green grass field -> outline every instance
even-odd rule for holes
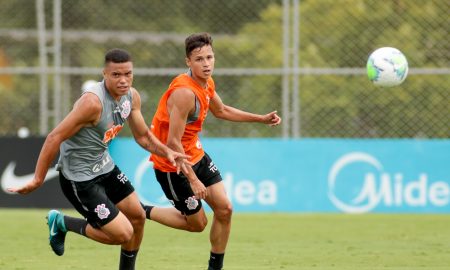
[[[450,215],[373,214],[359,215],[329,214],[247,214],[236,213],[233,217],[232,232],[225,260],[225,270],[288,269],[332,269],[336,270],[351,269],[409,269],[450,269]],[[0,209],[0,226],[2,233],[0,244],[0,269],[8,270],[13,269],[118,269],[119,247],[99,244],[78,235],[68,233],[66,241],[66,253],[61,257],[54,255],[47,241],[48,233],[45,217],[47,210],[18,210]],[[168,228],[148,221],[137,263],[137,269],[174,270],[174,269],[195,270],[206,269],[209,252],[209,227],[202,233],[189,233]],[[78,216],[74,211],[64,211],[66,213]]]

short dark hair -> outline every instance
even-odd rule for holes
[[[191,35],[185,39],[185,44],[186,56],[189,57],[194,49],[203,47],[204,46],[208,45],[212,46],[213,41],[211,36],[210,34],[206,32],[201,32],[203,33],[196,33]]]
[[[111,62],[114,63],[120,63],[131,62],[131,55],[126,51],[122,49],[115,48],[108,51],[105,55],[105,59],[104,63],[105,65]]]

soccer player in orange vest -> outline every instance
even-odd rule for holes
[[[207,33],[198,33],[190,36],[185,40],[186,58],[186,63],[189,68],[187,73],[178,75],[171,83],[161,98],[151,126],[151,131],[161,141],[175,151],[187,154],[193,166],[182,165],[182,173],[177,175],[176,168],[166,159],[155,155],[151,155],[157,180],[160,184],[167,198],[171,201],[175,208],[144,206],[147,218],[173,228],[194,232],[202,232],[208,223],[202,204],[202,199],[211,207],[214,213],[210,235],[211,249],[208,270],[222,269],[224,256],[231,228],[232,205],[226,194],[225,188],[218,168],[204,150],[198,136],[208,112],[211,111],[214,116],[221,119],[238,122],[257,122],[272,126],[280,125],[281,119],[275,111],[262,115],[246,112],[224,104],[215,90],[215,84],[212,76],[215,61],[211,36]]]

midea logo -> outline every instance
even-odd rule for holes
[[[225,172],[223,175],[223,183],[228,196],[231,201],[239,205],[247,206],[262,205],[260,206],[276,205],[278,201],[278,188],[276,183],[274,180],[266,179],[259,181],[255,181],[242,179],[238,179],[230,172]],[[148,204],[165,207],[171,206],[170,202],[165,196],[153,173],[153,163],[144,158],[138,165],[135,171],[134,180],[135,189],[143,203]]]
[[[328,194],[329,198],[335,206],[343,212],[352,213],[362,213],[370,211],[381,204],[387,207],[423,207],[429,205],[439,207],[445,206],[449,203],[450,195],[450,188],[448,183],[441,181],[429,182],[427,173],[423,173],[419,174],[418,179],[405,182],[403,173],[397,173],[391,174],[384,171],[383,166],[377,159],[367,153],[359,152],[351,152],[338,159],[333,165],[328,176]],[[336,190],[338,185],[345,187],[349,190],[353,187],[348,183],[350,179],[344,179],[340,174],[348,165],[353,165],[352,170],[356,163],[361,164],[365,164],[365,169],[369,165],[375,169],[370,171],[362,171],[363,179],[356,179],[363,181],[358,195],[353,200],[346,200],[338,196]]]

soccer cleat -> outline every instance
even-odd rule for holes
[[[65,239],[67,231],[64,224],[64,215],[60,212],[56,210],[49,210],[47,217],[47,222],[49,230],[49,242],[52,249],[56,255],[60,256],[64,254],[64,247]]]

